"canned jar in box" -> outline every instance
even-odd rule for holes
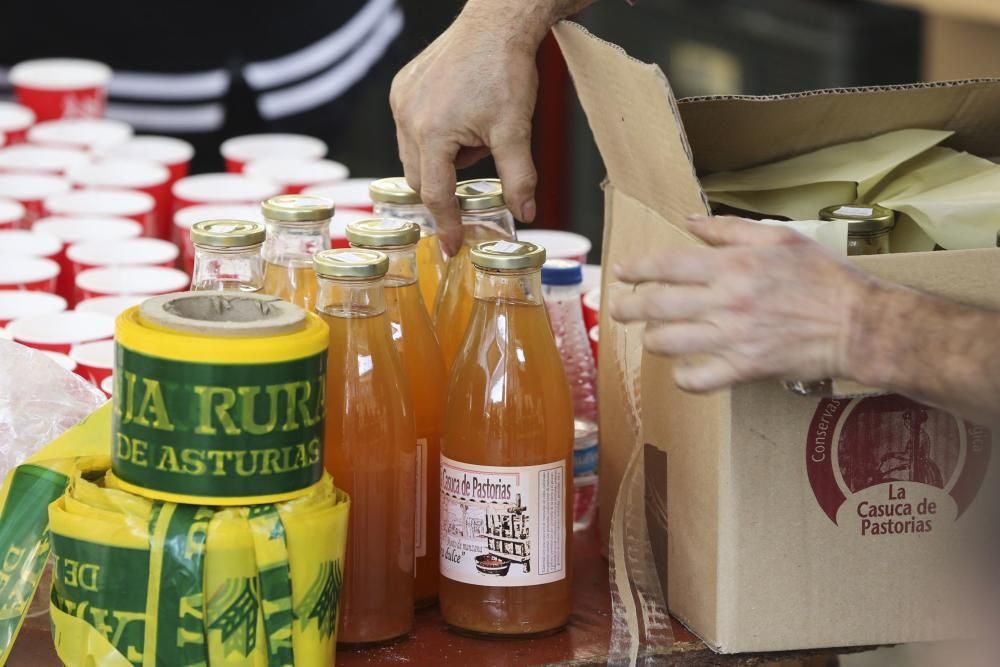
[[[99,118],[88,118],[84,119],[64,119],[41,122],[31,128],[28,132],[28,142],[37,145],[79,149],[94,152],[106,149],[117,144],[127,141],[133,134],[132,128],[124,122]]]
[[[6,147],[0,150],[0,173],[45,174],[56,176],[63,176],[70,169],[90,162],[91,158],[86,152],[77,149],[40,146],[28,144],[20,144]]]
[[[345,165],[331,160],[282,157],[261,158],[246,164],[242,172],[250,177],[278,183],[286,194],[298,194],[308,187],[319,183],[343,180],[349,176],[349,170]]]
[[[81,299],[89,299],[102,296],[115,296],[152,294],[157,295],[179,292],[187,289],[190,282],[189,276],[184,272],[177,269],[152,266],[125,266],[123,267],[108,267],[88,269],[80,273],[76,278],[76,287]]]
[[[20,144],[26,141],[28,129],[35,123],[36,117],[34,112],[26,106],[10,102],[0,102],[0,130],[6,137],[6,145]]]
[[[152,218],[153,225],[145,229],[146,235],[165,239],[169,237],[172,200],[170,192],[170,173],[167,167],[145,160],[118,158],[101,158],[92,162],[74,167],[67,172],[66,177],[77,186],[82,188],[101,189],[107,188],[140,191],[152,197],[155,201],[155,212]]]
[[[18,102],[32,110],[38,122],[64,118],[99,118],[105,114],[107,90],[112,74],[111,69],[102,63],[88,60],[64,58],[48,58],[25,61],[17,64],[9,71],[9,79],[14,88]]]
[[[119,396],[113,418],[114,443],[111,467],[126,490],[159,500],[230,505],[281,501],[306,494],[323,476],[324,388],[329,329],[319,317],[274,297],[255,294],[192,292],[153,298],[119,316],[116,329],[115,393]],[[156,405],[154,410],[142,410],[143,405]]]
[[[114,318],[95,313],[83,313],[72,311],[66,311],[52,314],[31,316],[12,321],[7,328],[15,341],[30,347],[37,349],[68,354],[74,345],[92,341],[110,339],[114,334]]]
[[[317,159],[324,158],[328,151],[327,145],[320,139],[306,135],[283,133],[264,133],[234,137],[223,142],[220,147],[220,152],[225,161],[227,172],[237,173],[242,172],[246,163],[263,158],[286,157],[309,159]]]
[[[24,213],[21,226],[26,229],[31,229],[36,220],[46,215],[45,201],[52,197],[67,193],[73,188],[69,181],[61,177],[42,174],[10,174],[2,173],[0,177],[0,198],[13,200],[24,206]]]
[[[13,320],[40,315],[47,315],[65,311],[67,307],[66,300],[55,294],[39,291],[0,291],[0,328],[4,328]]]

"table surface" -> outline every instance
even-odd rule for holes
[[[596,533],[576,534],[574,542],[574,614],[566,630],[542,639],[524,640],[482,640],[457,635],[446,630],[437,606],[417,613],[414,629],[406,639],[392,646],[362,650],[342,650],[337,653],[337,667],[353,667],[400,664],[438,666],[502,667],[561,664],[575,667],[606,664],[611,625],[607,562],[600,555]],[[782,665],[804,665],[819,667],[827,664],[829,651],[759,655],[720,656],[715,654],[702,642],[675,620],[673,626],[675,641],[669,659],[656,659],[656,664],[705,667],[748,667],[767,664],[773,661],[793,661]],[[16,644],[6,667],[56,667],[61,664],[57,658],[48,631],[25,627]]]

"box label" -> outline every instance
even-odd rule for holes
[[[861,536],[876,538],[932,532],[940,522],[957,521],[974,500],[985,477],[991,453],[992,435],[988,429],[897,395],[854,399],[832,399],[820,401],[810,426],[806,450],[806,464],[809,482],[820,508],[837,525],[857,531]]]
[[[441,544],[440,567],[442,576],[469,584],[510,587],[546,584],[566,578],[566,512],[567,470],[565,461],[533,466],[515,467],[485,467],[458,462],[441,456]]]

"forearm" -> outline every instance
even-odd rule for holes
[[[478,25],[482,29],[490,31],[513,43],[519,44],[534,51],[555,23],[593,4],[597,0],[469,0],[456,21]]]
[[[962,305],[896,286],[876,285],[858,309],[846,364],[848,374],[863,383],[888,389],[988,425],[1000,423],[1000,314]]]

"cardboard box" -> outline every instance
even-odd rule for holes
[[[956,19],[944,16],[927,16],[924,21],[923,78],[928,81],[954,80],[976,77],[1000,77],[1000,3],[993,3],[998,12],[997,23]]]
[[[645,457],[647,508],[662,506],[654,480],[665,480],[667,530],[655,515],[649,523],[658,560],[666,563],[670,610],[710,645],[721,652],[767,651],[934,640],[964,636],[968,624],[951,603],[961,594],[953,576],[969,571],[962,560],[964,541],[988,508],[982,488],[993,440],[988,430],[896,396],[824,401],[792,396],[776,382],[761,382],[706,396],[687,395],[673,385],[670,361],[639,352],[640,336],[623,337],[623,328],[608,320],[606,307],[602,309],[600,370],[602,531],[605,535],[622,470],[634,446],[666,454]],[[820,92],[769,98],[703,98],[676,103],[662,72],[568,22],[554,29],[607,169],[603,266],[627,261],[656,247],[681,247],[699,243],[672,223],[708,209],[696,175],[769,162],[822,147],[907,127],[951,129],[957,133],[948,145],[982,155],[1000,155],[1000,81]],[[856,258],[862,267],[888,279],[973,304],[1000,308],[1000,252],[989,249]],[[912,513],[893,518],[860,516],[864,512],[907,511]],[[631,412],[632,400],[640,404],[641,426]]]

